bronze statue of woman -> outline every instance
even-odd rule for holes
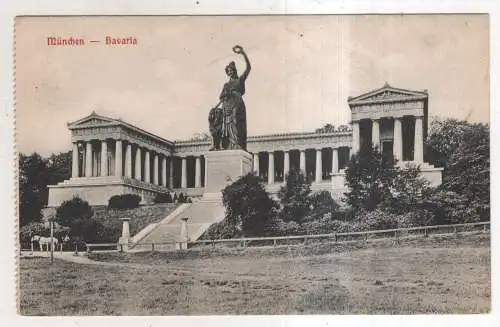
[[[222,105],[221,144],[223,149],[239,149],[246,150],[247,129],[246,122],[246,111],[245,104],[242,97],[245,93],[245,81],[249,74],[251,67],[250,62],[244,49],[238,45],[232,48],[235,53],[240,54],[244,57],[246,64],[246,70],[239,76],[238,76],[235,64],[233,61],[226,66],[225,71],[230,80],[224,84],[223,89],[220,95],[220,104]]]

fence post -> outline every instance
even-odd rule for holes
[[[151,245],[152,247],[151,251],[152,249],[152,253],[155,249],[155,246],[153,242]]]
[[[337,243],[337,233],[335,233],[334,236],[334,243]]]
[[[273,241],[273,246],[276,247],[277,245],[277,241],[275,238]]]
[[[367,238],[368,234],[366,231],[364,234],[364,239],[366,243],[368,238],[368,236]]]
[[[486,226],[486,224],[483,224],[483,233],[485,233],[487,229]]]
[[[212,247],[215,248],[215,242],[216,241],[212,240]]]
[[[307,237],[304,237],[303,245],[304,243],[304,245],[307,244],[307,239],[308,241]]]
[[[424,237],[428,237],[428,229],[426,228],[424,228]]]
[[[455,235],[457,232],[457,228],[458,227],[454,226],[454,231]]]

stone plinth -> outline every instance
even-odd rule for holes
[[[225,150],[221,151],[213,151],[205,153],[206,171],[207,171],[205,191],[204,197],[215,197],[228,185],[235,181],[240,177],[248,173],[252,172],[252,155],[246,151],[240,150]]]
[[[130,237],[130,229],[129,224],[130,218],[121,218],[122,222],[122,234],[118,242],[119,246],[124,250],[122,251],[127,251],[129,247]]]
[[[165,187],[147,183],[126,177],[116,176],[107,176],[105,177],[94,177],[88,178],[84,177],[74,178],[64,181],[56,185],[48,185],[49,190],[48,207],[58,207],[65,201],[77,196],[88,202],[91,205],[107,205],[110,196],[130,193],[140,195],[142,200],[142,204],[146,204],[153,203],[155,196],[159,193],[163,193],[167,191]]]

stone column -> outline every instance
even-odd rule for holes
[[[259,154],[258,152],[253,154],[253,171],[257,174],[255,175],[259,176],[259,167],[260,163],[259,158]]]
[[[300,169],[304,175],[305,173],[306,175],[306,161],[305,150],[300,150]]]
[[[146,149],[145,148],[145,152],[144,169],[144,180],[146,183],[150,183],[151,182],[150,163],[150,151]]]
[[[372,123],[372,142],[373,146],[378,148],[380,152],[380,132],[379,121],[377,120],[373,120]]]
[[[153,164],[153,182],[155,185],[159,185],[159,158],[158,154],[156,154],[154,155]]]
[[[195,160],[195,186],[196,188],[200,188],[201,186],[201,159],[198,155]]]
[[[333,174],[338,173],[339,169],[338,156],[338,149],[336,148],[332,148],[332,172]]]
[[[172,188],[174,187],[174,158],[172,155],[170,158],[169,175],[169,187]]]
[[[268,152],[268,184],[274,184],[274,177],[275,173],[274,162],[274,152]]]
[[[414,161],[418,163],[423,163],[424,159],[423,158],[423,117],[415,117],[415,129],[414,150]]]
[[[319,183],[320,182],[322,181],[322,153],[321,149],[316,149],[316,166],[315,177],[315,181]]]
[[[92,144],[89,140],[86,144],[86,152],[85,157],[86,161],[85,166],[85,176],[87,177],[91,177],[92,175],[92,166],[93,162],[92,157]]]
[[[286,177],[290,170],[290,164],[289,151],[284,151],[284,181],[286,181]]]
[[[181,174],[181,188],[187,188],[187,159],[186,157],[182,157]]]
[[[122,176],[122,141],[120,140],[116,140],[115,145],[115,176]]]
[[[79,166],[78,145],[75,141],[75,143],[73,143],[72,156],[72,178],[76,178],[79,177]]]
[[[356,154],[359,151],[360,147],[360,137],[359,122],[357,121],[353,121],[352,124],[352,154]]]
[[[106,140],[102,140],[101,143],[101,170],[100,175],[103,176],[108,176],[108,151],[107,142]]]
[[[142,180],[142,176],[141,169],[142,169],[141,164],[141,148],[139,147],[137,147],[135,155],[135,179],[138,180]]]
[[[393,145],[393,152],[394,158],[401,162],[403,158],[402,155],[403,155],[403,151],[402,146],[403,146],[402,137],[402,126],[401,119],[399,118],[395,118],[394,120],[394,124]]]
[[[132,144],[128,143],[126,147],[125,160],[125,176],[131,178],[132,176]]]
[[[165,156],[162,156],[162,185],[166,187],[167,185],[167,160]]]

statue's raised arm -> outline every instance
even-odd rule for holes
[[[237,45],[233,47],[233,51],[238,54],[241,54],[244,58],[246,64],[246,68],[244,72],[241,74],[240,79],[243,79],[241,80],[245,81],[249,74],[251,69],[251,65],[248,57],[242,46]]]

